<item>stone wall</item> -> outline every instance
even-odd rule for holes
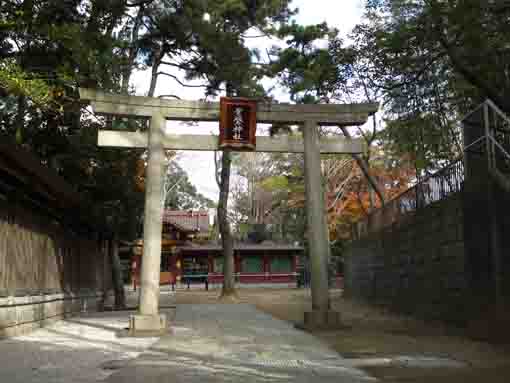
[[[464,246],[463,208],[462,193],[456,193],[444,200],[433,203],[425,208],[409,213],[393,224],[374,233],[366,234],[348,246],[345,257],[345,292],[347,296],[385,305],[396,311],[427,319],[463,323],[467,319],[467,291],[468,277],[466,271],[466,260]]]
[[[32,208],[28,210],[14,203],[0,200],[0,336],[12,335],[27,331],[42,324],[47,320],[60,318],[67,314],[82,310],[84,306],[89,310],[98,308],[106,295],[110,293],[112,286],[108,241],[99,238],[99,234],[90,231],[74,232],[66,225]]]
[[[53,294],[49,293],[36,295],[0,297],[0,338],[5,337],[21,335],[43,326],[57,320],[66,318],[80,312],[96,311],[102,309],[104,297],[103,292],[94,291],[81,290],[75,293],[70,292]]]

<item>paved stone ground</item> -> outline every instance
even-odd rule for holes
[[[287,322],[276,319],[247,304],[204,304],[200,305],[179,305],[172,326],[172,333],[160,338],[138,338],[120,337],[121,330],[127,327],[130,311],[87,313],[61,321],[26,335],[0,341],[1,366],[0,371],[0,382],[27,383],[61,383],[68,382],[87,383],[105,381],[110,383],[127,382],[160,383],[165,382],[233,382],[240,383],[263,382],[309,382],[317,378],[320,382],[334,382],[357,383],[376,380],[354,366],[351,361],[342,358],[314,336],[296,329]],[[168,292],[162,303],[170,304],[174,298]],[[163,309],[172,320],[175,310]]]
[[[137,357],[143,352],[150,352],[149,348],[158,341],[158,338],[124,338],[117,335],[128,326],[129,315],[134,311],[114,311],[116,312],[84,313],[36,330],[26,335],[0,340],[0,383],[88,383],[102,381],[128,362]],[[174,295],[162,293],[162,303],[169,305],[175,301]],[[136,297],[130,296],[127,300],[136,301]],[[173,310],[166,310],[168,315],[172,316]]]
[[[314,336],[298,330],[288,323],[274,318],[247,304],[227,305],[207,304],[203,305],[179,305],[173,326],[173,334],[166,335],[151,347],[150,351],[129,362],[106,380],[111,383],[128,382],[156,383],[163,382],[181,383],[186,382],[232,382],[241,383],[264,382],[310,382],[314,380],[322,382],[338,382],[353,383],[373,381],[376,379],[353,367],[349,361],[340,357]]]
[[[47,327],[39,329],[29,334],[0,341],[1,366],[0,371],[0,382],[21,383],[57,383],[72,382],[87,383],[105,379],[109,375],[113,373],[110,363],[119,363],[136,357],[156,342],[158,338],[135,339],[131,338],[118,338],[116,333],[128,325],[128,312],[120,312],[85,314],[58,322]]]

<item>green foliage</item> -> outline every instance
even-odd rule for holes
[[[392,120],[387,120],[385,128],[379,135],[383,145],[387,152],[388,156],[390,155],[394,158],[398,158],[407,155],[406,160],[411,159],[415,166],[416,170],[420,172],[433,170],[442,167],[461,152],[460,134],[458,125],[454,125],[450,126],[446,129],[437,123],[432,115],[424,115],[424,116],[405,119],[403,118]]]
[[[338,37],[338,30],[330,29],[325,23],[316,25],[302,26],[294,23],[279,29],[279,36],[285,39],[287,47],[273,49],[272,54],[278,57],[271,66],[271,73],[279,77],[281,84],[289,90],[292,100],[301,103],[328,102],[339,90],[347,85],[347,81],[352,75],[353,52],[349,49],[342,47],[342,41]]]
[[[43,163],[62,176],[90,201],[91,214],[126,238],[136,236],[143,206],[143,195],[137,190],[133,173],[141,153],[137,151],[104,150],[97,147],[97,130],[104,126],[104,122],[85,113],[77,99],[77,86],[101,87],[105,90],[119,90],[121,56],[118,52],[123,43],[114,37],[112,31],[125,20],[127,9],[124,2],[80,1],[9,1],[3,1],[0,10],[0,132],[14,138],[18,142],[38,155]]]
[[[0,87],[3,91],[12,95],[29,97],[33,102],[39,106],[44,107],[48,106],[53,99],[52,89],[45,80],[39,79],[32,74],[27,73],[20,68],[13,60],[5,60],[0,63]]]
[[[176,210],[208,209],[216,207],[215,206],[214,202],[201,194],[197,192],[196,188],[190,181],[186,173],[178,163],[174,161],[169,164],[170,168],[167,174],[167,178],[166,182],[173,187],[167,196],[166,195],[165,207]]]
[[[287,177],[283,176],[279,175],[281,176],[275,176],[269,177],[262,181],[261,183],[261,187],[267,190],[274,191],[287,191],[289,187],[289,182]]]
[[[153,0],[137,2],[86,0],[56,1],[51,0],[29,1],[6,0],[0,8],[0,132],[17,138],[18,142],[38,154],[43,162],[60,174],[91,200],[96,216],[104,218],[113,230],[119,231],[126,238],[139,235],[144,196],[140,191],[140,151],[96,148],[97,130],[110,123],[90,114],[78,101],[77,87],[99,88],[104,91],[128,92],[131,72],[151,66],[157,74],[162,62],[186,71],[187,79],[199,78],[207,82],[207,94],[215,94],[228,83],[237,95],[263,96],[265,92],[259,82],[267,73],[263,67],[253,64],[260,52],[248,50],[244,40],[244,32],[255,29],[265,34],[274,34],[276,24],[285,23],[292,14],[287,1],[275,0],[231,0],[227,1],[179,0]],[[213,203],[199,194],[182,171],[176,168],[172,177],[186,177],[167,198],[166,205],[176,208],[209,207]],[[114,119],[111,128],[137,130],[145,128],[141,121]],[[209,21],[204,19],[205,12],[211,16]]]
[[[294,12],[288,8],[290,1],[284,0],[236,0],[222,1],[218,0],[205,2],[198,0],[194,0],[187,3],[187,13],[193,15],[193,38],[196,43],[196,51],[197,55],[186,63],[187,79],[194,79],[198,78],[207,80],[207,95],[214,95],[218,93],[222,85],[228,83],[231,91],[239,96],[261,97],[266,95],[259,81],[268,73],[265,69],[253,64],[253,59],[258,56],[258,51],[250,51],[245,43],[244,33],[252,29],[268,34],[275,34],[275,23],[285,23]],[[206,21],[202,18],[205,13],[209,14],[210,20]]]
[[[432,0],[420,2],[409,0],[379,0],[367,2],[365,21],[356,27],[352,35],[357,53],[357,69],[366,84],[383,91],[388,124],[384,139],[401,154],[415,154],[417,169],[429,168],[435,163],[445,159],[450,160],[461,153],[461,142],[457,125],[458,120],[480,102],[489,97],[504,110],[509,111],[510,80],[508,59],[510,52],[508,43],[510,8],[505,2],[447,1]]]
[[[234,160],[234,167],[236,174],[244,179],[249,186],[233,194],[233,209],[242,215],[236,226],[238,236],[245,239],[249,232],[252,238],[261,240],[270,238],[290,242],[303,242],[305,226],[305,213],[302,201],[295,200],[304,194],[303,163],[303,156],[293,154],[258,154],[256,160],[247,154],[243,154]],[[253,228],[264,229],[265,234],[252,234],[257,230]],[[258,213],[261,209],[264,211],[262,216]]]

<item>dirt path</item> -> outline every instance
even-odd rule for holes
[[[462,368],[454,367],[419,367],[385,362],[380,364],[374,363],[363,368],[384,382],[428,382],[432,380],[436,383],[467,383],[484,381],[488,383],[510,382],[510,347],[496,346],[467,339],[458,331],[439,324],[426,323],[407,317],[396,315],[379,308],[351,301],[343,298],[340,291],[332,291],[331,296],[333,308],[341,312],[346,329],[339,331],[315,332],[314,335],[320,338],[344,357],[375,361],[398,357],[444,358],[451,361],[457,361],[467,366]],[[311,310],[310,292],[305,290],[291,289],[280,290],[270,289],[243,289],[239,291],[240,302],[254,304],[257,308],[278,318],[298,324],[302,319],[304,310]],[[177,303],[217,303],[218,291],[179,290],[177,294]]]

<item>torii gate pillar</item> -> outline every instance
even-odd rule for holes
[[[161,201],[163,186],[163,170],[165,155],[163,140],[165,134],[166,120],[163,115],[156,114],[151,117],[148,144],[148,160],[145,184],[145,211],[144,218],[143,253],[141,269],[141,283],[139,309],[139,313],[130,317],[129,332],[134,335],[165,332],[166,326],[166,317],[158,311],[159,304],[160,286],[161,240],[163,207]]]
[[[311,264],[311,277],[312,311],[304,313],[304,326],[311,329],[324,328],[335,328],[341,326],[339,312],[330,310],[330,303],[328,283],[328,268],[330,252],[329,247],[329,236],[325,211],[324,190],[322,183],[318,126],[315,121],[305,121],[303,132],[304,143],[305,181],[308,248]]]
[[[307,217],[309,250],[311,254],[311,272],[312,282],[311,286],[312,296],[312,309],[324,311],[329,309],[329,301],[327,279],[327,265],[329,253],[329,242],[328,238],[324,207],[324,191],[322,186],[321,167],[321,160],[318,146],[319,140],[317,126],[315,122],[311,121],[306,121],[303,133],[305,151],[304,152],[306,204],[306,213]]]

